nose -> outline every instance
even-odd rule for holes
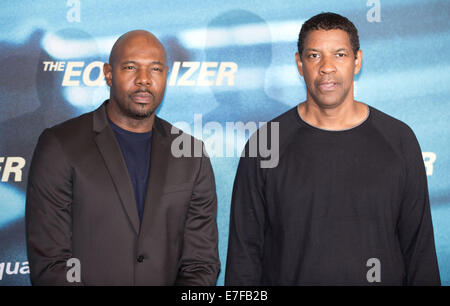
[[[323,74],[328,74],[336,72],[336,68],[331,58],[329,57],[324,57],[322,63],[322,64],[320,67],[320,73]]]
[[[139,69],[137,74],[135,82],[136,82],[136,85],[141,86],[149,86],[152,84],[151,75],[148,71],[147,69]]]

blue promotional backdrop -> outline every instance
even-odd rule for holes
[[[450,29],[449,24],[450,0],[402,0],[280,1],[232,0],[222,1],[202,0],[180,1],[42,0],[38,1],[9,1],[1,4],[0,19],[0,285],[29,285],[29,269],[26,255],[24,217],[26,183],[31,157],[38,138],[43,129],[97,108],[110,95],[101,70],[115,40],[122,34],[132,29],[146,29],[158,36],[167,49],[170,68],[166,93],[158,115],[195,136],[204,140],[215,172],[218,200],[219,249],[222,268],[217,284],[223,286],[225,269],[232,185],[241,149],[251,133],[263,123],[286,111],[306,98],[305,86],[297,71],[295,60],[298,34],[303,21],[325,10],[342,14],[354,22],[359,31],[361,48],[363,52],[363,68],[355,80],[357,99],[405,122],[414,130],[422,148],[428,180],[436,245],[441,278],[444,285],[450,285],[450,135],[449,128],[450,100]]]

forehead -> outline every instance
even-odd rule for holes
[[[119,63],[126,61],[134,61],[138,62],[153,61],[158,61],[165,64],[166,60],[166,55],[163,46],[157,40],[144,36],[137,36],[135,37],[129,38],[120,45],[116,53],[116,62]]]
[[[346,47],[351,49],[351,45],[350,38],[347,32],[343,30],[337,29],[331,30],[314,30],[308,33],[305,40],[304,44],[304,48],[327,48]]]

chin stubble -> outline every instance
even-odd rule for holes
[[[154,112],[154,110],[153,109],[147,110],[137,111],[130,108],[132,107],[127,107],[127,108],[126,112],[129,117],[140,120],[145,119],[151,116]]]

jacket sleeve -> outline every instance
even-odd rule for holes
[[[262,257],[264,245],[264,232],[266,224],[265,202],[264,191],[264,182],[261,169],[260,159],[256,157],[241,157],[234,183],[231,206],[229,235],[225,282],[225,286],[250,286],[261,285],[262,271]],[[247,145],[245,150],[249,150]]]
[[[404,192],[398,224],[398,231],[400,246],[402,251],[405,267],[405,285],[441,285],[440,278],[436,254],[427,183],[425,169],[420,147],[412,130],[409,130],[409,132],[404,138],[404,151],[406,170],[406,178],[404,188]]]
[[[175,285],[182,286],[187,286],[191,285],[200,286],[215,286],[220,267],[220,263],[218,251],[217,206],[217,200],[214,176],[210,161],[207,156],[201,157],[199,171],[194,184],[191,200],[187,213],[184,233],[182,254],[180,262],[180,267]]]
[[[71,240],[72,231],[71,212],[72,194],[71,169],[65,158],[64,154],[58,141],[50,130],[45,130],[39,138],[31,163],[27,186],[25,220],[26,229],[27,252],[30,268],[30,276],[32,285],[77,285],[81,283],[71,283],[67,281],[67,272],[72,267],[67,267],[67,261],[72,257]]]

